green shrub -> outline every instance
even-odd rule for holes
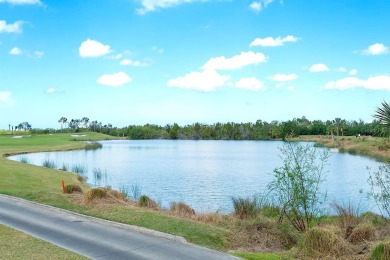
[[[320,187],[326,178],[326,165],[330,154],[324,149],[318,149],[308,144],[304,145],[297,143],[288,142],[287,144],[280,148],[282,154],[283,166],[274,169],[274,180],[267,186],[270,195],[276,199],[281,210],[280,219],[286,218],[298,231],[304,232],[310,227],[313,218],[321,213],[322,205],[325,201],[327,195],[321,191]]]
[[[234,198],[233,196],[232,201],[234,209],[234,214],[237,216],[241,219],[243,219],[252,218],[256,216],[258,212],[257,201],[256,197],[251,198],[247,197],[248,198]]]

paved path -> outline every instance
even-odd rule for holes
[[[0,194],[0,223],[11,227],[79,254],[95,259],[238,259],[232,256],[197,246],[189,244],[182,238],[154,231],[136,227],[88,217],[67,211],[13,197],[5,196]]]

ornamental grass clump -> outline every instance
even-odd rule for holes
[[[53,160],[47,159],[46,159],[42,162],[42,166],[48,168],[52,169],[56,169],[57,165],[56,164]]]
[[[233,196],[232,201],[234,209],[234,214],[237,216],[241,219],[243,219],[252,218],[256,216],[258,212],[257,201],[256,197],[251,198],[247,197],[248,198],[234,198]]]
[[[95,188],[88,190],[84,195],[84,196],[83,200],[84,204],[89,204],[93,202],[94,200],[99,199],[105,198],[107,195],[107,189],[101,188]]]
[[[65,193],[71,194],[74,193],[83,193],[81,187],[79,185],[75,184],[69,184],[65,186]]]
[[[330,257],[334,259],[338,259],[344,257],[349,256],[354,254],[353,247],[349,243],[339,236],[328,230],[323,228],[315,227],[308,230],[304,235],[303,240],[299,248],[299,254],[305,259],[318,259]]]
[[[145,195],[141,195],[143,196],[140,196],[138,203],[139,206],[144,207],[145,207],[157,210],[160,208],[158,204],[153,200],[147,196]]]
[[[170,206],[170,210],[175,213],[182,216],[190,216],[195,215],[195,210],[190,207],[190,206],[183,202],[172,202]]]

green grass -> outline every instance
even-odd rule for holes
[[[0,224],[0,258],[3,259],[71,259],[89,259],[49,243],[35,238],[24,233],[15,230]]]
[[[72,203],[70,198],[62,194],[61,183],[63,179],[66,184],[80,184],[76,174],[22,163],[4,158],[5,154],[14,154],[41,151],[52,151],[76,149],[83,149],[86,143],[72,141],[70,134],[54,134],[52,135],[33,135],[27,138],[14,139],[9,136],[0,136],[0,189],[1,193],[26,199],[31,200],[80,213],[114,221],[140,226],[184,237],[190,242],[200,245],[215,249],[224,250],[229,245],[228,240],[230,233],[227,229],[165,215],[155,211],[141,208],[121,206],[108,206],[103,209],[99,206],[91,206],[77,205]],[[105,135],[94,133],[86,133],[82,140],[95,140],[108,139],[111,137]]]
[[[276,260],[285,259],[289,259],[288,257],[282,254],[278,253],[248,253],[238,252],[234,252],[233,255],[249,260]]]

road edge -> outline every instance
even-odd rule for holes
[[[142,227],[116,222],[95,217],[89,216],[64,209],[32,201],[21,198],[8,195],[0,193],[0,197],[4,197],[15,201],[27,204],[31,204],[36,206],[54,211],[61,212],[76,216],[82,219],[90,221],[95,223],[104,224],[122,229],[125,229],[129,231],[136,232],[155,237],[162,238],[173,241],[185,244],[188,244],[187,240],[183,237],[162,232]]]

